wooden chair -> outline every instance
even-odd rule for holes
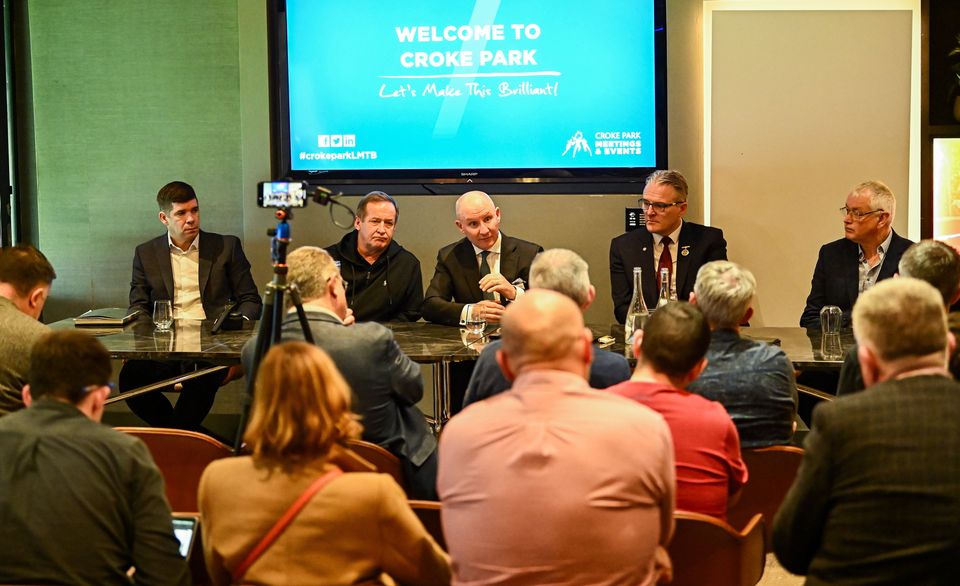
[[[172,510],[179,511],[198,511],[197,495],[200,478],[207,465],[217,459],[233,456],[231,448],[204,434],[185,430],[143,427],[117,427],[116,430],[133,435],[144,441],[164,477],[166,494]]]
[[[346,444],[352,451],[371,464],[380,472],[388,474],[406,491],[406,487],[403,476],[401,463],[397,457],[385,449],[375,444],[361,440],[347,440]]]
[[[742,450],[742,456],[747,466],[749,474],[748,481],[742,490],[737,503],[728,510],[728,522],[735,527],[745,526],[755,514],[761,513],[766,521],[764,531],[764,541],[768,552],[772,550],[772,530],[774,517],[794,481],[804,453],[803,449],[792,446],[772,446],[763,448]]]
[[[409,504],[427,531],[444,551],[447,551],[447,546],[442,528],[441,517],[442,508],[441,503],[436,501],[410,500]]]
[[[668,549],[673,568],[673,579],[670,586],[752,586],[759,582],[764,570],[765,558],[763,539],[763,517],[758,514],[739,532],[723,521],[707,515],[683,511],[675,511],[675,533]]]

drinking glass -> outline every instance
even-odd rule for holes
[[[822,308],[820,312],[821,330],[822,334],[839,334],[842,326],[842,311],[838,306],[832,305],[827,305]]]
[[[169,331],[173,322],[173,316],[171,302],[168,300],[159,300],[154,302],[153,321],[157,331]]]
[[[484,332],[486,324],[483,309],[476,306],[471,308],[464,324],[467,331],[472,334],[481,334]]]

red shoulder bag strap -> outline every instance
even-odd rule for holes
[[[298,498],[278,520],[250,552],[240,565],[231,573],[234,584],[239,584],[249,568],[274,542],[285,530],[312,498],[317,493],[332,481],[343,474],[342,470],[338,468],[334,469],[315,480]]]

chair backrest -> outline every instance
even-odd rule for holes
[[[748,481],[744,486],[735,505],[728,510],[728,522],[735,527],[742,527],[757,513],[763,514],[765,520],[764,539],[768,551],[772,550],[772,530],[774,517],[794,481],[804,453],[802,449],[794,446],[772,446],[763,448],[742,450],[742,457],[748,469]]]
[[[220,458],[230,457],[234,454],[228,446],[206,435],[195,432],[175,429],[140,427],[117,427],[116,430],[138,437],[146,444],[154,460],[164,477],[166,494],[172,510],[179,511],[198,511],[197,494],[201,475],[209,463]]]
[[[441,517],[442,512],[441,503],[436,501],[410,500],[409,504],[427,531],[444,551],[448,551],[442,528]]]
[[[758,514],[739,532],[723,521],[707,515],[683,511],[675,511],[675,533],[668,549],[673,568],[672,586],[753,586],[761,579],[765,565],[765,556],[763,540],[763,517]]]
[[[347,446],[354,452],[362,458],[374,466],[378,472],[385,473],[391,475],[398,484],[406,491],[406,487],[403,476],[401,463],[397,457],[385,449],[375,444],[361,440],[351,440],[346,441]]]

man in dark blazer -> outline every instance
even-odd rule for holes
[[[437,500],[435,484],[437,471],[436,440],[427,425],[425,418],[416,406],[423,396],[423,385],[420,367],[401,351],[391,331],[383,325],[374,322],[354,323],[352,312],[348,307],[343,278],[329,253],[319,247],[305,246],[292,251],[287,258],[289,282],[298,287],[315,344],[329,354],[354,393],[353,410],[360,415],[363,428],[362,439],[380,445],[400,459],[410,498],[430,500]],[[303,330],[295,313],[291,313],[284,321],[281,336],[283,340],[304,340]],[[253,376],[255,368],[252,362],[256,346],[255,337],[243,348],[243,361],[248,375]]]
[[[812,431],[803,444],[806,451],[795,481],[774,520],[773,547],[779,561],[790,572],[807,575],[807,584],[955,584],[960,573],[960,533],[956,530],[960,509],[960,386],[945,369],[949,345],[946,315],[941,294],[927,282],[905,277],[881,282],[859,297],[853,311],[853,329],[859,344],[858,354],[868,390],[820,405],[814,412]]]
[[[611,286],[615,317],[619,323],[624,323],[633,294],[633,267],[641,267],[642,291],[645,303],[650,310],[656,307],[659,294],[659,267],[671,268],[671,298],[686,301],[693,289],[699,268],[710,261],[727,259],[726,242],[720,229],[704,226],[683,220],[687,207],[688,185],[682,174],[674,170],[658,170],[647,177],[640,205],[644,212],[646,229],[633,230],[613,239],[610,248],[610,264]],[[670,239],[666,247],[664,243],[666,238]]]
[[[811,283],[811,289],[800,319],[800,327],[820,328],[820,310],[827,305],[837,305],[843,313],[843,326],[849,326],[851,310],[859,294],[877,282],[892,277],[896,272],[900,257],[913,242],[896,234],[892,227],[896,209],[896,200],[889,187],[879,181],[866,181],[854,188],[847,197],[845,206],[840,210],[843,215],[844,237],[821,247]]]
[[[449,325],[458,325],[481,312],[486,322],[498,323],[506,304],[513,300],[527,288],[530,266],[535,256],[544,249],[539,245],[502,234],[499,229],[501,213],[487,193],[472,190],[460,197],[456,204],[456,225],[465,238],[444,247],[438,253],[435,273],[425,294],[422,316],[429,321]]]
[[[194,189],[184,182],[176,181],[163,186],[158,193],[159,218],[168,232],[138,246],[135,251],[129,300],[130,309],[151,317],[154,301],[170,300],[175,319],[183,322],[216,319],[231,303],[248,321],[260,318],[262,303],[238,237],[201,231],[198,200]],[[181,394],[174,407],[159,391],[128,399],[127,404],[139,417],[154,426],[197,429],[211,408],[218,388],[225,380],[224,373],[216,373],[184,382]],[[189,361],[128,361],[120,372],[119,381],[121,390],[129,390],[211,365]]]

